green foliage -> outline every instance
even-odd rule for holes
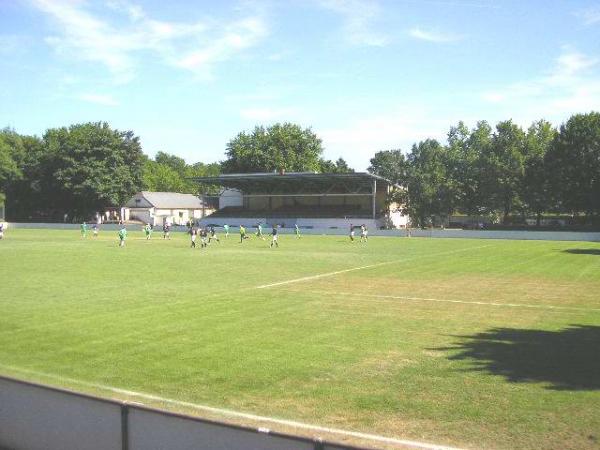
[[[525,211],[536,215],[538,227],[539,226],[542,213],[547,209],[551,208],[552,200],[548,172],[545,161],[545,157],[557,136],[557,131],[550,123],[544,120],[540,120],[532,124],[528,130],[525,142],[525,171],[520,192],[520,196],[523,203],[523,207]]]
[[[134,193],[140,189],[141,185],[143,155],[138,138],[130,131],[123,132],[111,129],[107,123],[87,123],[78,125],[73,125],[68,128],[51,129],[46,132],[43,139],[47,152],[47,157],[54,179],[53,186],[58,197],[56,204],[66,210],[71,210],[81,215],[85,215],[104,207],[121,205]]]
[[[272,172],[284,170],[290,172],[319,171],[321,167],[320,158],[323,151],[321,141],[310,128],[304,129],[295,124],[283,123],[268,127],[256,126],[252,133],[241,132],[227,144],[226,151],[227,159],[222,162],[223,173],[230,173]]]
[[[324,173],[353,173],[354,169],[350,168],[347,163],[343,158],[339,158],[334,162],[330,160],[320,159],[319,164],[319,172]]]
[[[144,162],[142,180],[143,178],[143,190],[163,192],[185,192],[185,183],[182,172],[178,172],[168,165],[162,164],[156,161],[148,160]]]
[[[452,213],[452,195],[449,182],[448,171],[448,160],[449,154],[444,146],[435,140],[429,139],[413,146],[407,158],[408,168],[407,176],[408,200],[405,206],[406,211],[410,216],[415,225],[424,226],[432,222],[435,217],[445,217]]]
[[[525,171],[525,134],[521,128],[510,120],[497,123],[496,131],[492,136],[491,145],[487,147],[487,152],[482,153],[483,171],[485,176],[482,180],[482,186],[489,210],[501,212],[505,220],[513,209],[515,205],[519,205],[520,201],[519,194]]]
[[[4,192],[10,184],[22,178],[22,163],[25,153],[21,136],[9,129],[5,129],[0,132],[0,192]]]
[[[147,159],[144,164],[143,171],[143,189],[148,191],[175,192],[196,194],[201,193],[215,193],[219,190],[211,186],[200,185],[191,179],[197,177],[216,176],[221,172],[221,168],[218,163],[206,164],[198,162],[192,165],[188,165],[185,160],[176,156],[163,152],[158,152],[154,160]]]
[[[551,148],[546,155],[545,161],[548,168],[548,177],[552,185],[552,189],[556,196],[558,207],[563,211],[576,214],[582,212],[590,216],[598,216],[600,212],[600,113],[594,112],[587,114],[580,114],[573,116],[564,124],[560,127],[560,131]]]
[[[401,150],[397,149],[397,150],[378,151],[370,161],[370,165],[367,170],[369,172],[387,179],[398,185],[405,186],[407,181],[407,175],[408,165],[405,157]]]

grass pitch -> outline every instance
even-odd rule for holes
[[[102,231],[99,238],[82,239],[77,231],[9,230],[0,245],[0,373],[107,395],[103,390],[79,385],[74,380],[125,389],[183,401],[395,437],[457,446],[496,448],[597,448],[600,444],[600,247],[599,243],[398,238],[371,238],[366,245],[343,237],[280,235],[280,249],[269,249],[268,242],[253,238],[241,244],[235,234],[205,249],[190,249],[187,235],[175,233],[171,241],[162,240],[157,232],[149,242],[132,227],[126,248],[118,248],[116,232]]]

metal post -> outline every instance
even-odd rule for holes
[[[128,422],[128,417],[129,409],[126,404],[121,404],[121,428],[122,446],[122,450],[129,450]]]
[[[372,213],[373,219],[376,219],[376,200],[377,184],[377,180],[375,179],[373,179],[372,192]]]

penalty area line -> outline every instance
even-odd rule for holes
[[[596,308],[575,307],[543,304],[538,305],[532,304],[510,303],[487,302],[462,300],[446,299],[430,298],[407,296],[398,296],[379,294],[351,293],[349,292],[334,292],[330,295],[341,296],[348,296],[372,298],[384,300],[405,300],[419,302],[430,302],[449,303],[473,305],[491,306],[498,307],[526,308],[556,310],[590,312],[600,312],[600,309]],[[315,291],[311,291],[309,292],[320,293]]]
[[[262,289],[274,287],[322,278],[328,277],[350,272],[399,263],[403,263],[417,259],[429,257],[441,256],[458,253],[466,251],[490,247],[493,245],[484,245],[482,246],[472,247],[456,250],[416,256],[411,258],[407,258],[377,263],[351,268],[309,276],[288,280],[262,285],[254,287],[257,289]]]
[[[67,383],[88,387],[134,398],[160,402],[168,404],[216,414],[226,417],[233,417],[258,422],[264,422],[311,431],[361,439],[369,441],[430,450],[460,450],[458,448],[390,437],[373,434],[314,425],[296,421],[263,416],[188,402],[171,399],[155,395],[123,389],[101,384],[84,381],[49,373],[0,364],[0,368],[6,369],[10,371],[33,375]]]

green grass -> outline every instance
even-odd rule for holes
[[[107,395],[103,390],[33,373],[37,372],[213,406],[408,439],[479,448],[597,448],[600,444],[600,247],[599,243],[398,238],[373,238],[365,245],[339,237],[280,236],[280,249],[269,249],[267,243],[254,238],[240,245],[235,235],[204,250],[189,248],[187,236],[177,233],[171,241],[143,239],[141,231],[132,230],[126,248],[117,248],[116,232],[102,232],[98,239],[81,239],[77,231],[9,230],[0,245],[0,373]],[[260,289],[256,286],[384,262],[388,264]]]

